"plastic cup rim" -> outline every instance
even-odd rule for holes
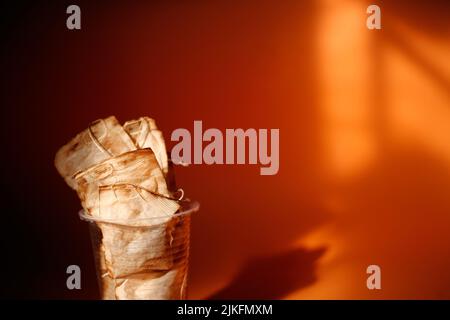
[[[94,217],[86,214],[86,210],[82,209],[78,212],[80,219],[91,223],[95,222],[99,222],[111,224],[124,225],[134,227],[142,227],[154,225],[150,223],[147,225],[134,225],[133,222],[138,222],[149,221],[147,222],[157,221],[166,218],[176,218],[186,216],[198,211],[200,207],[199,201],[192,201],[187,199],[182,201],[182,203],[188,203],[187,208],[180,212],[170,216],[160,216],[149,218],[131,219],[127,220],[111,219],[103,219]]]

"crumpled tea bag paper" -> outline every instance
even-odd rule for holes
[[[173,199],[166,183],[175,189],[174,176],[170,169],[167,153],[162,133],[157,127],[153,119],[146,117],[126,122],[123,128],[113,116],[95,122],[59,150],[55,158],[55,165],[68,184],[77,191],[87,216],[92,216],[91,228],[94,232],[96,265],[99,272],[100,285],[103,299],[177,299],[184,298],[186,279],[189,233],[183,216],[175,215],[181,206]]]
[[[98,267],[99,267],[101,285],[100,283],[103,299],[108,300],[114,300],[116,299],[115,294],[116,283],[115,281],[110,275],[108,271],[105,256],[105,250],[104,245],[101,245],[99,249],[100,249],[99,256],[98,254],[99,263]]]
[[[99,187],[99,203],[98,216],[103,221],[114,219],[114,223],[98,223],[103,235],[102,243],[105,250],[105,262],[110,275],[114,278],[124,277],[131,274],[153,270],[166,270],[173,266],[172,245],[177,245],[172,239],[173,224],[171,220],[173,214],[180,208],[176,201],[156,195],[142,188],[127,184],[104,186]]]
[[[171,237],[170,232],[165,231],[171,229],[171,225],[164,224],[152,226],[138,227],[132,227],[123,225],[103,223],[99,222],[103,237],[102,242],[105,249],[105,259],[107,270],[111,277],[115,279],[128,276],[133,274],[158,270],[167,270],[171,268],[173,264],[173,258],[171,252]]]
[[[129,151],[136,150],[136,146],[130,137],[125,131],[114,116],[107,117],[109,118],[97,120],[90,124],[88,128],[80,133],[68,143],[59,149],[55,157],[55,166],[60,174],[71,188],[76,189],[76,184],[73,179],[73,175],[78,172],[84,170],[89,167],[97,164],[105,160]]]
[[[98,191],[100,186],[111,185],[124,183],[139,186],[153,193],[168,197],[170,196],[162,171],[159,167],[154,154],[151,149],[142,149],[125,153],[102,162],[80,173],[76,174],[74,178],[76,182],[78,194],[84,208],[90,213],[99,206],[99,193]]]
[[[129,184],[116,184],[112,185],[99,186],[99,205],[91,210],[91,215],[99,218],[103,220],[125,221],[127,225],[140,226],[144,226],[150,223],[155,224],[160,224],[169,220],[172,216],[181,206],[173,199],[153,193],[148,190],[137,185]]]
[[[105,255],[104,251],[104,247],[102,243],[102,236],[101,231],[97,225],[93,223],[89,223],[92,244],[94,249],[94,257],[96,269],[97,277],[102,298],[102,299],[107,300],[115,300],[115,288],[116,286],[115,281],[109,274],[107,269]]]
[[[162,132],[158,129],[154,120],[154,119],[147,117],[142,117],[138,119],[125,122],[123,126],[124,129],[129,135],[133,140],[135,144],[138,149],[151,148],[155,155],[159,165],[165,176],[168,172],[168,157],[166,148]]]
[[[117,286],[115,290],[116,298],[122,300],[144,300],[151,299],[156,300],[179,299],[185,299],[184,292],[185,292],[184,288],[186,285],[186,271],[182,268],[177,268],[166,272],[143,274],[139,274],[117,281]]]

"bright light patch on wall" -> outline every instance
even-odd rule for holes
[[[368,33],[365,22],[366,6],[362,3],[351,1],[322,1],[321,16],[319,24],[318,44],[321,91],[320,89],[321,109],[323,122],[323,165],[325,170],[332,175],[342,178],[361,172],[370,164],[375,155],[375,143],[371,129],[372,115],[371,110],[373,106],[370,89],[368,85],[370,69],[369,60],[371,58]]]

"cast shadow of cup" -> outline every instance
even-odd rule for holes
[[[238,273],[230,282],[227,286],[207,298],[213,300],[232,299],[245,300],[256,299],[261,300],[280,299],[292,292],[308,286],[314,283],[316,279],[315,271],[317,262],[327,249],[321,248],[311,250],[303,248],[299,248],[267,257],[261,257],[250,260]]]

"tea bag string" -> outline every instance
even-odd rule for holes
[[[93,142],[96,147],[102,152],[106,154],[111,157],[113,157],[113,153],[112,155],[107,149],[106,150],[103,146],[98,140],[95,136],[92,130],[94,123],[102,123],[105,128],[106,133],[108,131],[107,127],[103,119],[99,120],[90,124],[88,128],[88,134],[90,138]]]
[[[133,186],[135,187],[137,192],[144,201],[146,201],[146,200],[142,194],[141,191],[141,189],[143,189],[152,194],[156,196],[179,202],[181,201],[185,201],[184,198],[184,190],[180,188],[177,189],[175,193],[180,193],[180,195],[179,197],[175,197],[163,195],[159,193],[148,190],[135,185]]]
[[[150,193],[156,196],[179,202],[182,201],[188,201],[184,199],[184,194],[185,196],[184,190],[180,188],[178,189],[177,189],[175,193],[180,193],[179,197],[168,196],[155,192],[149,190],[141,187],[141,186],[133,184],[125,184],[131,186],[135,189],[137,193],[141,198],[142,200],[147,201],[142,193],[142,189],[149,193]],[[116,193],[116,188],[121,184],[117,184],[111,186],[112,189],[116,198],[119,199],[119,198]]]

